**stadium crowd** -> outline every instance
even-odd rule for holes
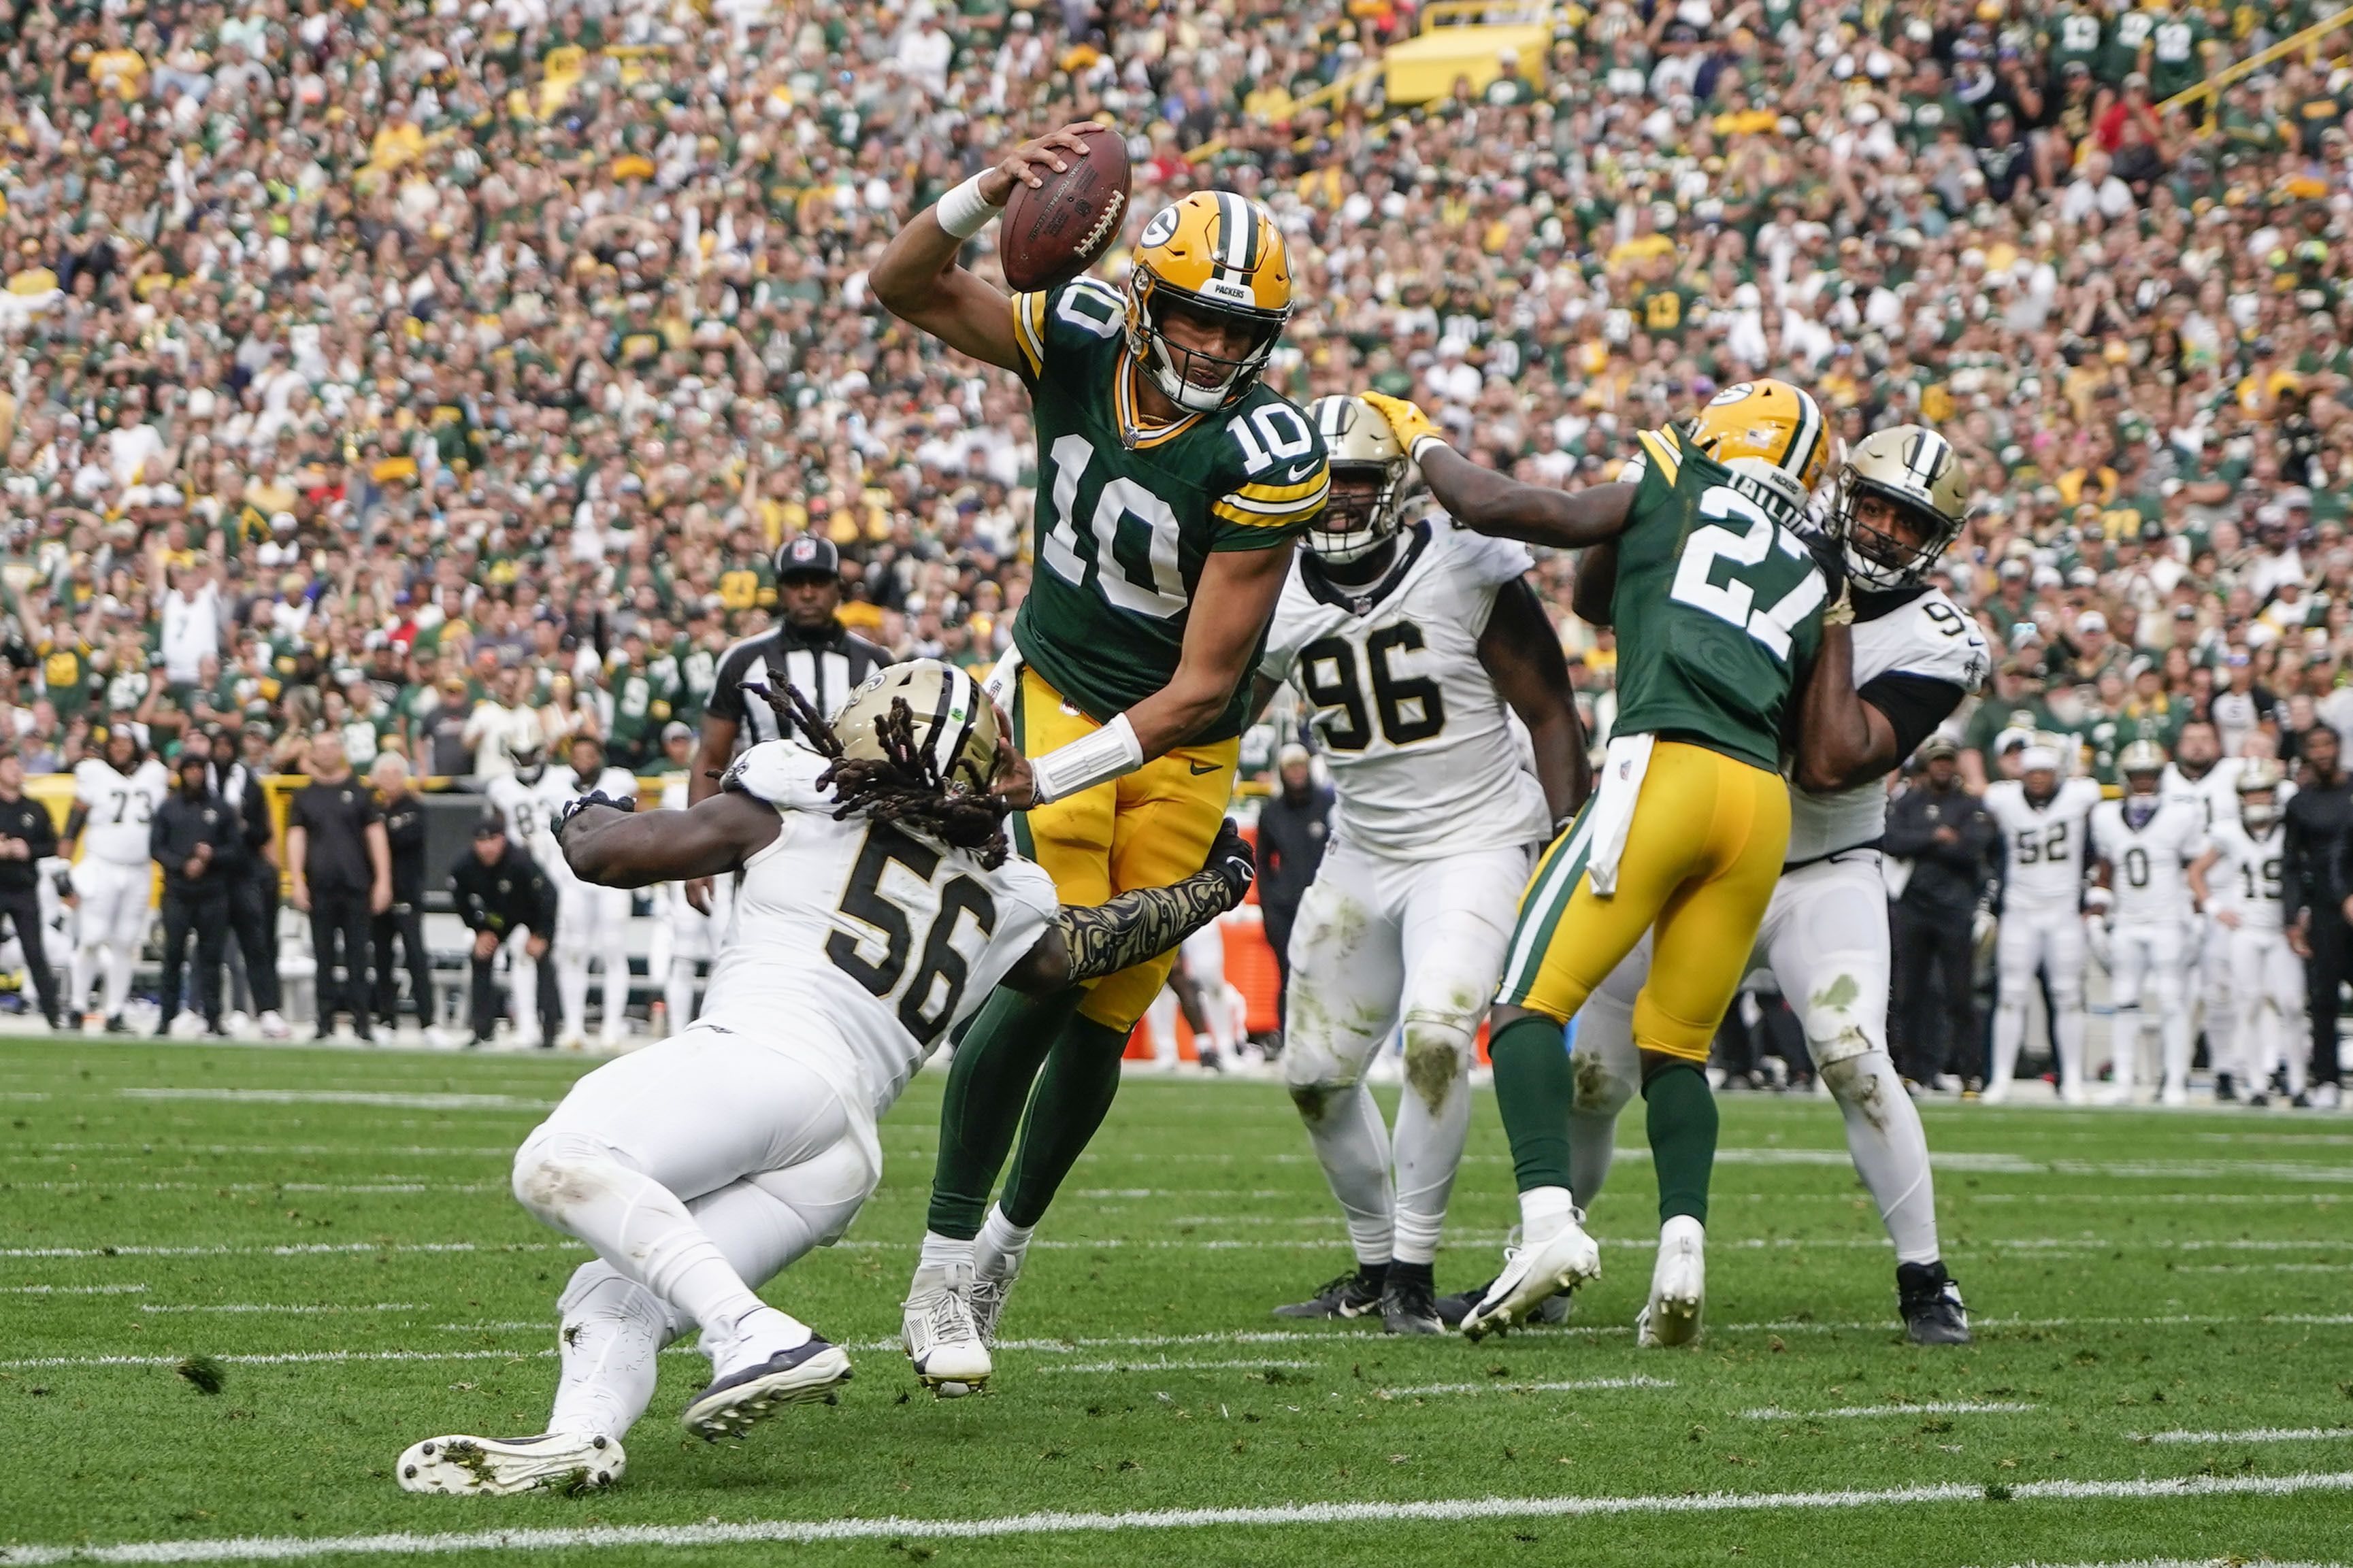
[[[1631,439],[1746,377],[1782,374],[1814,390],[1851,437],[1906,418],[1936,425],[1968,458],[1982,505],[1943,575],[1995,648],[1988,692],[1957,737],[1969,785],[1999,773],[2004,732],[2071,737],[2071,768],[2112,785],[2122,748],[2211,719],[2225,756],[2268,748],[2293,763],[2312,725],[2353,722],[2353,197],[2341,33],[2234,82],[2211,117],[2154,106],[2327,13],[2325,4],[2161,9],[2011,0],[1688,0],[1549,6],[1550,41],[1500,59],[1494,79],[1394,116],[1358,67],[1419,26],[1414,6],[1380,1],[398,0],[395,3],[0,0],[0,253],[8,635],[0,725],[32,773],[68,769],[125,716],[166,756],[196,731],[227,731],[255,763],[294,773],[329,731],[356,768],[401,750],[422,776],[490,774],[529,713],[552,742],[593,732],[625,766],[656,762],[666,725],[698,723],[723,650],[776,612],[778,546],[810,532],[839,547],[845,623],[895,653],[993,661],[1023,594],[1033,467],[1018,386],[893,321],[869,297],[865,269],[898,225],[1014,140],[1082,116],[1124,127],[1136,172],[1130,230],[1174,194],[1216,183],[1265,202],[1292,238],[1303,303],[1269,374],[1296,398],[1369,385],[1419,399],[1473,455],[1562,485],[1607,479]],[[1609,725],[1612,646],[1567,615],[1571,562],[1541,567],[1597,735]]]

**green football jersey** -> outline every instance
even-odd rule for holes
[[[2121,87],[2126,75],[2140,68],[2142,53],[2150,41],[2158,17],[2153,12],[2137,7],[2120,12],[2114,18],[2105,37],[2103,52],[2094,68],[2094,74],[2112,87]]]
[[[1611,608],[1619,644],[1617,733],[1672,735],[1767,770],[1779,770],[1785,713],[1799,671],[1810,662],[1819,645],[1827,584],[1792,525],[1797,516],[1775,492],[1685,445],[1678,432],[1642,432],[1643,461],[1630,521],[1619,542],[1619,568]]]
[[[1032,394],[1039,466],[1033,532],[1034,579],[1015,623],[1014,638],[1026,662],[1087,716],[1103,722],[1167,685],[1177,666],[1192,595],[1212,552],[1287,548],[1324,505],[1329,486],[1325,447],[1313,424],[1298,407],[1261,383],[1232,407],[1138,432],[1124,346],[1124,300],[1103,283],[1083,279],[1013,300],[1022,377]],[[1250,692],[1246,679],[1219,720],[1195,738],[1208,742],[1239,735]],[[1264,640],[1263,628],[1245,667],[1255,668]]]

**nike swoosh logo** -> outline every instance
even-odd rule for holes
[[[1297,482],[1314,470],[1317,465],[1312,460],[1295,467],[1285,476],[1285,482],[1293,483]]]
[[[1188,763],[1189,773],[1195,776],[1202,776],[1217,771],[1222,765],[1215,763]]]

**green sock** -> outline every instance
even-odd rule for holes
[[[1021,1139],[999,1204],[1008,1222],[1028,1227],[1039,1223],[1062,1184],[1106,1116],[1119,1087],[1122,1059],[1130,1032],[1073,1015],[1054,1041],[1021,1129]]]
[[[1568,1123],[1574,1099],[1574,1080],[1562,1025],[1540,1015],[1527,1014],[1493,1034],[1490,1043],[1496,1100],[1514,1155],[1518,1191],[1544,1186],[1570,1187]]]
[[[1647,1075],[1643,1087],[1648,1133],[1658,1187],[1661,1222],[1683,1215],[1704,1224],[1718,1131],[1718,1110],[1700,1064],[1677,1060]]]
[[[944,1099],[939,1145],[928,1215],[929,1229],[942,1236],[968,1240],[977,1235],[998,1173],[1003,1169],[1039,1067],[1085,994],[1075,987],[1050,996],[1032,998],[1005,988],[997,989],[976,1014],[956,1047]]]

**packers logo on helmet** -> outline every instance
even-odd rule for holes
[[[1924,426],[1907,424],[1875,432],[1852,447],[1840,471],[1832,508],[1832,531],[1843,546],[1849,576],[1866,586],[1886,589],[1915,584],[1968,525],[1969,490],[1957,452],[1940,435]],[[1862,503],[1870,498],[1883,502],[1869,520],[1861,515]]]
[[[900,699],[909,705],[913,748],[938,778],[952,789],[978,794],[987,788],[995,772],[999,733],[996,710],[978,684],[966,673],[941,660],[926,658],[884,667],[853,691],[831,724],[847,757],[882,761],[889,757],[879,728]]]
[[[1132,258],[1125,321],[1126,347],[1161,393],[1187,412],[1209,412],[1234,405],[1254,385],[1293,310],[1293,295],[1286,246],[1271,216],[1260,205],[1230,192],[1196,192],[1157,213],[1144,228]],[[1171,341],[1166,331],[1171,318],[1181,313],[1191,326],[1208,328],[1224,341],[1190,348]],[[1209,333],[1187,331],[1197,342]]]
[[[1410,462],[1385,418],[1355,395],[1333,395],[1315,399],[1307,411],[1326,446],[1331,477],[1330,496],[1322,513],[1307,527],[1305,546],[1324,561],[1339,563],[1358,560],[1395,535],[1402,523],[1399,503]]]
[[[1779,380],[1766,379],[1731,385],[1716,395],[1694,420],[1688,433],[1690,445],[1729,468],[1741,458],[1755,461],[1788,475],[1808,497],[1819,488],[1826,467],[1829,440],[1827,426],[1816,402],[1805,391]]]

